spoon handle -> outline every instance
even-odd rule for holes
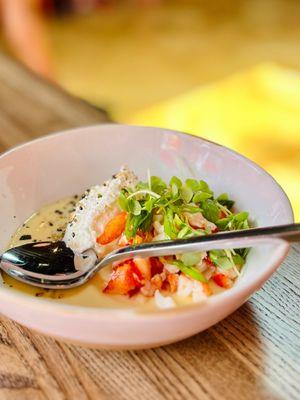
[[[147,243],[123,248],[111,253],[98,264],[99,269],[110,263],[134,257],[141,257],[162,256],[187,253],[188,252],[205,251],[217,249],[243,248],[247,248],[263,244],[282,243],[283,240],[290,243],[300,241],[300,223],[296,224],[292,224],[276,226],[249,229],[245,230],[221,232],[217,234],[210,235],[185,239],[178,239],[171,241],[160,241]]]

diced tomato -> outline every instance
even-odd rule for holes
[[[168,274],[167,276],[167,280],[169,284],[169,289],[171,293],[175,293],[177,291],[178,283],[178,275],[174,274]]]
[[[215,265],[211,259],[209,258],[211,257],[206,257],[204,260],[204,261],[207,265],[207,266],[211,267],[215,267]]]
[[[132,244],[139,244],[143,243],[144,240],[143,237],[138,234],[133,238],[129,240],[132,240]]]
[[[204,292],[207,296],[210,296],[212,294],[212,290],[211,289],[207,283],[202,283],[203,288]]]
[[[129,297],[132,297],[140,292],[140,286],[136,286],[136,288],[129,291],[128,294]]]
[[[131,262],[126,261],[125,263],[117,266],[113,271],[110,279],[107,285],[103,291],[104,293],[125,295],[132,291],[141,286],[140,281],[139,283],[139,278],[134,270]]]
[[[161,289],[166,291],[170,291],[170,285],[167,279],[166,279],[162,282],[162,286]]]
[[[152,228],[151,232],[146,232],[143,237],[143,242],[151,242],[154,236],[154,231]]]
[[[222,219],[227,217],[227,216],[224,211],[221,210],[219,214],[219,219]]]
[[[151,271],[151,276],[153,277],[154,275],[162,273],[164,267],[162,262],[160,261],[158,257],[150,257]]]
[[[106,225],[103,232],[97,239],[97,243],[101,245],[105,245],[111,242],[119,237],[124,232],[126,223],[127,213],[125,212],[121,212],[109,221]]]
[[[173,260],[174,262],[175,256],[173,255],[169,256],[164,256],[163,259],[164,260],[168,263],[172,264]]]
[[[152,288],[153,286],[154,291],[157,290],[161,289],[163,282],[162,276],[158,274],[156,274],[153,278],[152,276],[151,282]]]
[[[151,242],[153,238],[153,235],[149,232],[144,232],[140,230],[138,230],[138,232],[135,236],[134,238],[130,239],[131,244],[139,244],[149,242]]]
[[[133,274],[135,274],[136,278],[139,282],[143,281],[144,279],[142,272],[135,262],[134,260],[130,260],[130,263]]]
[[[232,282],[230,278],[227,276],[221,273],[214,274],[212,278],[215,283],[219,286],[227,289],[231,287],[232,286]]]
[[[135,244],[139,244],[143,243],[143,238],[139,235],[137,234],[134,238],[130,238],[129,241],[126,237],[123,233],[118,242],[118,245],[122,247],[131,245]]]
[[[151,279],[151,264],[149,258],[134,257],[134,262],[136,267],[140,272],[143,278],[149,280]]]

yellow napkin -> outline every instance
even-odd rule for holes
[[[263,167],[273,175],[284,189],[292,202],[296,220],[300,221],[300,73],[271,64],[263,64],[252,69],[232,76],[221,82],[197,88],[185,94],[162,103],[155,105],[132,116],[125,122],[138,125],[149,125],[179,130],[201,136],[225,145],[245,155]]]

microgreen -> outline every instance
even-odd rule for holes
[[[165,182],[160,178],[156,176],[151,176],[150,180],[151,184],[151,190],[156,193],[158,194],[162,194],[166,188],[167,186]]]
[[[182,182],[178,177],[174,176],[173,176],[170,181],[169,185],[171,186],[174,185],[178,187],[176,188],[180,188],[182,186]]]
[[[213,194],[213,193],[206,182],[202,180],[200,180],[199,183],[199,188],[198,190],[212,194]]]
[[[185,185],[183,185],[180,189],[180,194],[183,201],[188,204],[192,199],[193,195],[193,191],[189,186]]]
[[[231,259],[227,255],[225,251],[223,250],[213,250],[209,252],[210,259],[214,262],[213,263],[222,269],[226,270],[231,269],[234,265]]]
[[[131,199],[128,202],[128,211],[132,213],[133,215],[137,216],[141,214],[141,212],[142,208],[140,204],[137,200]]]
[[[205,192],[201,191],[197,191],[194,195],[193,198],[193,202],[195,203],[199,203],[208,199],[212,198],[212,194],[210,193]]]
[[[236,266],[241,267],[244,265],[245,261],[243,257],[239,254],[234,254],[232,257],[233,261]]]
[[[234,204],[234,201],[229,199],[228,194],[226,193],[222,193],[222,194],[218,196],[217,200],[221,205],[225,206],[230,210],[231,210]]]
[[[128,201],[124,193],[124,191],[121,191],[119,195],[118,201],[120,208],[124,211],[128,211],[127,205]]]
[[[188,237],[192,232],[191,228],[190,228],[186,225],[182,228],[181,228],[177,235],[178,240],[179,239],[182,239]]]
[[[201,206],[203,211],[203,216],[208,220],[214,223],[218,221],[220,213],[219,207],[218,206],[214,200],[208,199],[205,201],[203,201]]]
[[[173,213],[172,209],[168,208],[169,209],[166,209],[164,217],[164,230],[167,235],[170,239],[174,239],[177,237],[176,230],[176,229],[173,222]]]
[[[195,267],[191,266],[187,266],[180,260],[177,260],[173,261],[174,266],[175,264],[180,270],[180,271],[194,279],[202,282],[206,284],[207,280],[201,272]]]
[[[126,239],[134,238],[139,230],[147,233],[151,228],[154,215],[161,215],[162,223],[166,237],[173,240],[177,238],[182,239],[209,234],[211,230],[201,229],[196,229],[190,224],[186,213],[201,213],[207,220],[216,224],[220,231],[229,230],[244,229],[249,227],[248,213],[244,212],[233,214],[232,208],[234,203],[225,192],[216,198],[206,182],[202,180],[188,179],[183,183],[176,175],[171,178],[168,184],[156,176],[151,176],[149,172],[147,182],[140,182],[133,188],[126,188],[121,191],[118,201],[120,208],[128,213],[125,230]],[[214,250],[209,252],[209,256],[213,263],[220,268],[226,270],[233,268],[238,272],[244,263],[249,249],[237,249],[235,250]],[[206,282],[205,276],[195,267],[201,260],[201,253],[189,253],[182,256],[173,263],[185,274],[199,281]]]
[[[185,183],[187,187],[189,187],[193,192],[197,192],[196,191],[200,190],[200,185],[198,181],[194,179],[187,179]]]
[[[219,229],[222,230],[230,230],[249,229],[248,214],[247,212],[242,212],[237,214],[232,214],[224,218],[217,220],[216,223]]]
[[[192,266],[196,265],[201,261],[202,257],[202,253],[200,252],[192,252],[190,253],[186,253],[181,256],[181,261],[187,266]]]
[[[130,199],[133,197],[135,197],[141,195],[148,194],[152,197],[156,198],[160,198],[160,195],[153,191],[146,189],[142,189],[140,190],[139,190],[129,195],[127,198]]]

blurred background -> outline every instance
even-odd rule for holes
[[[57,83],[69,92],[107,110],[113,120],[125,123],[157,126],[181,130],[216,141],[234,149],[249,157],[268,170],[284,188],[292,201],[296,217],[300,221],[300,0],[55,0],[0,0],[0,17],[1,25],[0,48],[17,58],[28,67],[43,77]]]

